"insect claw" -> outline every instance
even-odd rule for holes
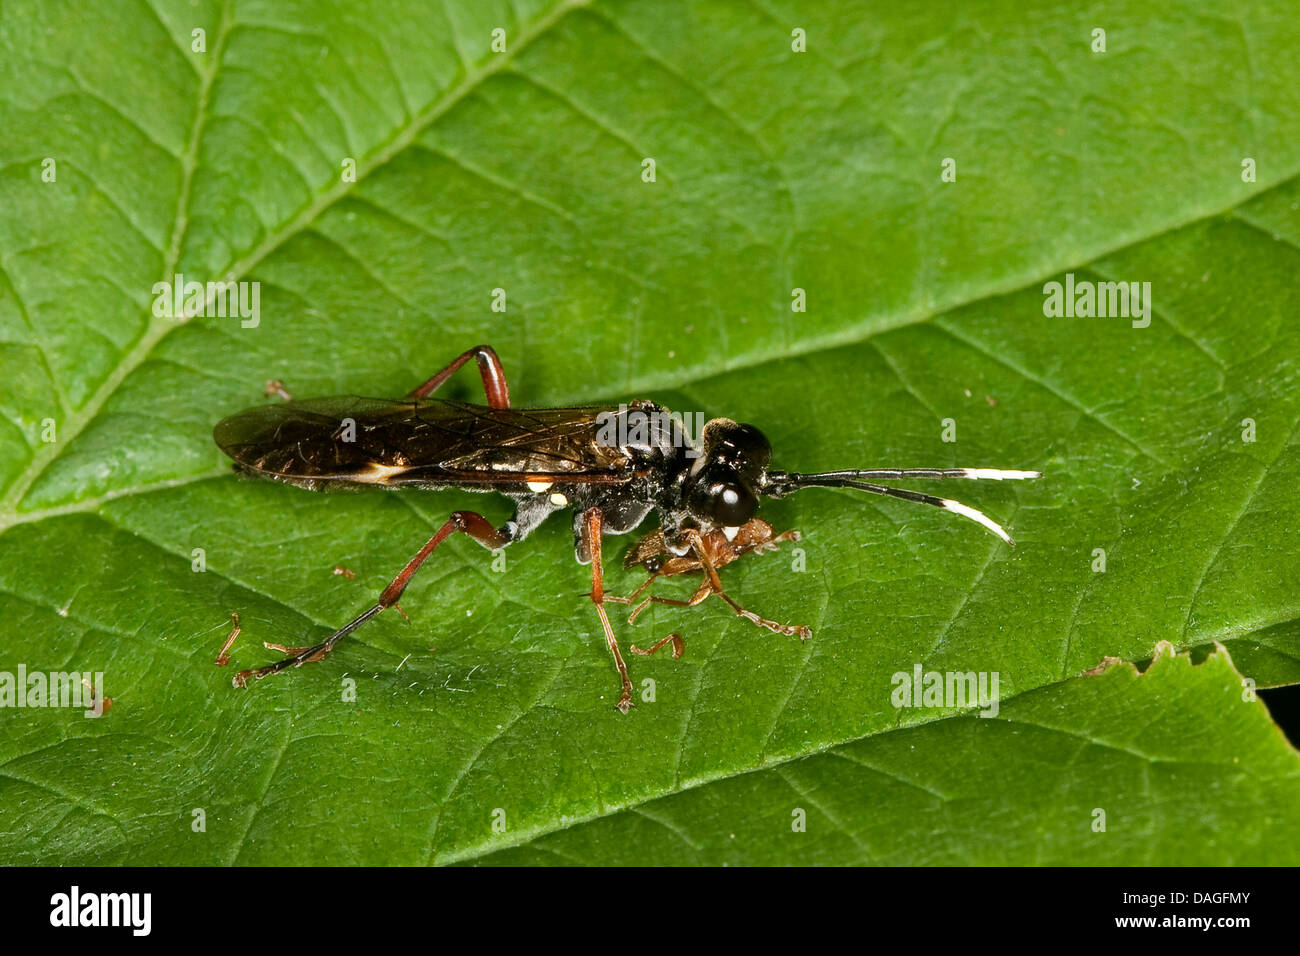
[[[631,699],[630,693],[625,689],[622,695],[616,705],[616,707],[623,715],[627,715],[634,705]]]

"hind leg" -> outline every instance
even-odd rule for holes
[[[490,346],[479,345],[464,352],[446,367],[408,394],[407,398],[419,402],[435,391],[449,378],[472,358],[477,360],[488,404],[492,408],[510,408],[508,385],[500,359]]]
[[[324,659],[341,639],[359,628],[387,608],[395,605],[411,579],[425,561],[447,537],[456,532],[465,533],[487,548],[494,550],[504,547],[517,538],[510,525],[498,531],[484,516],[468,511],[456,511],[448,519],[384,590],[375,604],[318,644],[301,648],[292,648],[268,643],[267,648],[279,650],[288,655],[281,660],[257,669],[240,671],[233,680],[236,687],[245,687],[249,678],[262,679],[285,669]]]

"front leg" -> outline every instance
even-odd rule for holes
[[[619,673],[622,685],[621,694],[616,706],[619,711],[626,715],[633,705],[631,697],[633,689],[623,657],[604,606],[604,597],[601,553],[603,521],[603,515],[598,506],[583,512],[583,522],[585,541],[591,558],[592,574],[592,589],[589,596],[595,606],[602,625],[607,644]]]

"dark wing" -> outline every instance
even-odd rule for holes
[[[500,409],[452,401],[407,402],[353,397],[337,397],[296,401],[253,408],[222,420],[213,431],[216,443],[243,468],[272,477],[313,487],[324,482],[387,485],[518,485],[526,482],[621,483],[634,476],[628,459],[618,448],[597,442],[599,412],[614,410],[599,406],[545,409]]]

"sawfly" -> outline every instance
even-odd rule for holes
[[[289,401],[248,409],[219,422],[213,438],[241,472],[316,491],[337,485],[436,490],[453,488],[502,494],[516,502],[514,516],[499,528],[473,511],[455,510],[380,594],[377,602],[321,642],[305,648],[266,645],[285,652],[282,660],[235,675],[235,686],[325,658],[340,640],[397,602],[417,570],[446,539],[459,531],[493,551],[523,540],[554,512],[572,508],[576,560],[591,567],[591,598],[622,685],[616,707],[626,715],[632,705],[632,685],[605,603],[633,604],[660,577],[700,573],[702,584],[687,602],[647,596],[631,611],[630,622],[651,602],[693,607],[715,594],[737,614],[768,630],[808,640],[810,628],[771,621],[741,606],[724,590],[717,570],[747,554],[770,550],[799,537],[793,530],[778,534],[756,514],[761,497],[780,498],[809,487],[851,488],[940,508],[975,521],[1013,546],[1007,531],[983,513],[958,501],[875,483],[895,479],[1024,479],[1041,477],[1039,472],[982,468],[882,468],[802,474],[769,469],[770,443],[756,427],[720,417],[707,421],[697,447],[678,419],[651,401],[556,408],[514,408],[500,359],[489,345],[472,347],[401,400],[338,397]],[[624,565],[646,569],[649,579],[629,598],[607,594],[602,578],[602,539],[605,534],[626,534],[655,511],[660,525],[631,548]],[[431,398],[434,392],[471,359],[478,363],[487,405]],[[671,643],[674,656],[682,654],[682,639],[674,633],[639,654],[650,654]]]

